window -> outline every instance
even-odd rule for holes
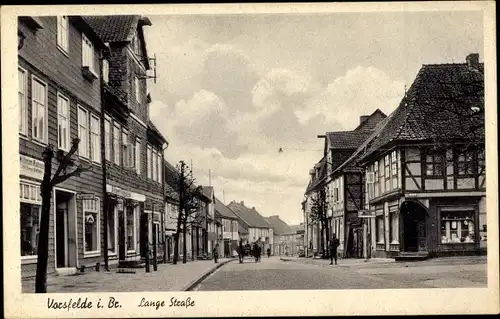
[[[140,80],[138,76],[136,76],[135,79],[135,95],[137,102],[141,104],[142,102],[141,89],[140,84]]]
[[[45,143],[47,142],[47,88],[46,84],[37,79],[38,78],[33,77],[32,84],[32,128],[33,132],[32,133],[34,139]]]
[[[120,151],[121,153],[120,144],[120,126],[116,124],[115,124],[113,128],[113,140],[114,162],[116,165],[120,165]]]
[[[158,152],[157,169],[157,181],[160,182],[162,181],[162,174],[161,176],[162,168],[162,158],[160,152]]]
[[[103,79],[105,83],[108,83],[109,81],[109,64],[108,60],[104,59],[103,60]]]
[[[134,152],[134,158],[136,173],[139,174],[141,173],[141,150],[140,139],[138,138],[136,138]]]
[[[83,207],[84,217],[84,253],[96,253],[100,251],[100,202],[98,198],[94,200],[82,200]]]
[[[384,223],[383,216],[376,216],[376,233],[377,237],[376,237],[378,245],[379,244],[383,244],[384,242]]]
[[[432,153],[426,155],[426,175],[429,176],[442,176],[444,171],[444,167],[443,158],[442,154],[438,153]]]
[[[152,178],[152,149],[150,145],[148,145],[147,148],[147,178],[150,179]]]
[[[26,257],[36,257],[37,253],[39,235],[41,212],[41,200],[40,187],[37,185],[20,182],[20,224],[21,246],[21,256]]]
[[[129,150],[128,131],[127,131],[124,129],[122,133],[122,156],[123,166],[126,167],[130,167],[129,156]]]
[[[386,192],[390,190],[391,189],[390,178],[390,156],[388,155],[386,155],[384,159],[384,167],[385,185],[385,190]]]
[[[379,172],[379,166],[378,161],[375,161],[373,168],[374,174],[374,197],[375,197],[379,196],[380,192],[379,185],[379,177],[380,179]]]
[[[94,162],[100,163],[101,161],[101,151],[100,130],[100,123],[99,118],[93,115],[91,117],[91,157]]]
[[[152,179],[155,181],[157,181],[157,154],[156,150],[153,150],[152,153]]]
[[[466,151],[458,153],[457,160],[457,171],[458,175],[473,175],[474,173],[474,153],[471,151]]]
[[[111,123],[109,117],[108,118],[106,115],[104,124],[105,144],[105,159],[109,161],[111,161],[111,142],[112,144],[111,137]]]
[[[131,207],[127,207],[126,210],[126,223],[127,245],[127,252],[131,252],[135,251],[136,236],[135,227],[136,220],[135,213],[136,215],[136,210],[139,209],[139,206],[134,207],[136,208]]]
[[[117,244],[116,246],[117,240],[117,207],[116,205],[114,209],[109,211],[108,219],[107,223],[108,231],[108,251],[112,254],[116,254],[117,252]]]
[[[23,134],[23,135],[27,135],[28,125],[28,116],[27,93],[27,72],[19,67],[18,70],[18,101],[20,114],[19,121],[19,132]]]
[[[334,202],[338,202],[339,200],[339,194],[338,190],[340,190],[336,187],[332,190],[334,190]]]
[[[398,186],[398,166],[397,155],[397,151],[393,151],[391,154],[391,173],[392,189],[396,189]]]
[[[95,74],[96,74],[95,65],[95,61],[94,50],[92,42],[83,34],[82,35],[82,66],[84,67],[88,67],[91,72]]]
[[[68,17],[66,16],[57,16],[57,45],[62,49],[67,52],[68,52],[69,46],[69,26]]]
[[[79,146],[78,147],[79,155],[83,157],[88,158],[89,156],[89,148],[88,150],[89,145],[88,136],[89,138],[88,112],[84,109],[80,107],[78,109],[78,136],[80,140]]]
[[[480,149],[477,154],[478,164],[478,174],[484,174],[485,164],[485,153],[484,149]]]
[[[69,100],[61,94],[58,94],[57,99],[58,124],[58,148],[65,151],[69,151],[69,146],[70,124],[69,125],[70,118],[70,113]]]
[[[476,238],[475,234],[474,211],[472,210],[465,211],[441,211],[441,244],[460,243],[474,243]]]

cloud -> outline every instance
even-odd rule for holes
[[[366,67],[358,66],[347,71],[346,74],[333,80],[327,86],[321,93],[308,100],[303,109],[297,112],[302,121],[308,120],[316,116],[321,115],[325,117],[326,121],[334,121],[340,123],[340,126],[334,130],[353,129],[359,122],[359,116],[364,115],[368,115],[378,108],[385,112],[388,115],[399,103],[404,94],[404,83],[390,78],[381,70],[371,67]]]

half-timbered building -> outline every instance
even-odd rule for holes
[[[363,176],[361,168],[351,163],[345,163],[346,161],[367,138],[372,134],[374,129],[379,122],[386,118],[386,115],[378,109],[368,116],[361,116],[359,125],[351,131],[327,132],[325,137],[325,153],[327,160],[327,178],[325,184],[327,190],[328,214],[330,221],[326,238],[330,240],[332,233],[336,235],[340,242],[338,249],[339,254],[343,257],[362,257],[363,237],[362,225],[361,221],[358,217],[358,211],[362,209],[362,194]]]
[[[479,62],[479,54],[470,54],[466,59],[466,63],[423,65],[409,90],[397,109],[379,125],[376,131],[357,151],[358,163],[364,167],[366,176],[366,207],[372,215],[369,231],[372,256],[393,256],[397,258],[409,257],[414,258],[452,254],[477,253],[485,247],[486,231],[484,121],[484,90],[483,63]]]
[[[100,57],[105,45],[80,16],[49,16],[37,17],[23,16],[18,19],[18,84],[20,179],[20,203],[21,271],[22,277],[35,277],[37,262],[38,241],[41,213],[41,201],[40,186],[44,171],[42,153],[47,145],[52,145],[57,154],[52,162],[53,175],[58,168],[57,156],[66,154],[71,148],[73,138],[80,138],[79,149],[73,157],[75,166],[82,165],[91,167],[90,171],[83,172],[78,176],[73,176],[55,187],[53,191],[49,224],[48,273],[74,273],[79,266],[93,266],[103,261],[103,242],[101,236],[104,223],[102,212],[102,167],[100,133],[101,114],[100,87]]]

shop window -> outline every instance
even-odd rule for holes
[[[458,243],[471,243],[475,242],[475,233],[474,212],[475,211],[471,210],[466,211],[441,211],[441,244]]]
[[[108,230],[108,251],[113,254],[117,254],[117,248],[116,244],[117,240],[117,208],[115,205],[115,209],[109,211],[108,216],[107,226]]]
[[[384,242],[384,223],[383,216],[377,216],[376,219],[376,239],[378,244],[383,244]]]
[[[21,182],[20,185],[20,223],[21,245],[21,256],[26,257],[36,257],[37,253],[39,235],[41,212],[41,201],[40,188],[38,185],[34,185]]]
[[[429,176],[437,176],[441,177],[443,175],[444,171],[444,166],[443,155],[440,153],[432,153],[426,155],[426,175]]]
[[[397,211],[391,211],[390,213],[389,211],[390,219],[390,225],[389,240],[391,244],[397,244],[399,243],[398,238],[399,240],[399,216]]]
[[[98,198],[94,200],[83,200],[84,226],[84,253],[92,253],[99,252],[100,250],[100,202]]]

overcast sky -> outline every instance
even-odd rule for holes
[[[394,110],[404,93],[405,85],[410,86],[422,64],[464,62],[467,54],[476,52],[483,56],[483,29],[481,12],[421,12],[417,13],[342,13],[295,15],[230,15],[150,16],[153,25],[145,28],[149,53],[157,56],[157,83],[148,82],[152,97],[151,118],[171,143],[165,157],[173,164],[184,159],[188,164],[192,161],[197,182],[208,186],[210,169],[211,182],[219,199],[228,203],[232,200],[244,201],[246,206],[254,206],[263,216],[278,215],[289,224],[297,224],[302,221],[301,203],[309,179],[308,170],[322,157],[323,141],[316,136],[331,131],[354,129],[361,115],[368,115],[378,108],[388,114]],[[278,153],[280,146],[285,152]]]

